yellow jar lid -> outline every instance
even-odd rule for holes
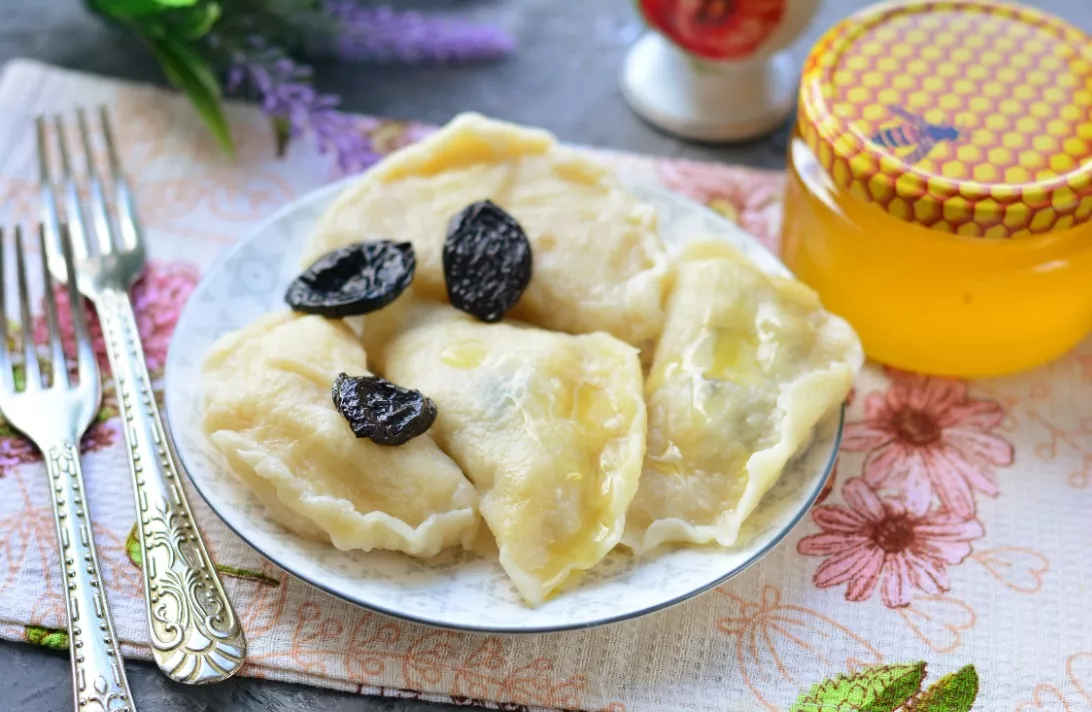
[[[1092,218],[1092,38],[1054,16],[1021,6],[974,0],[920,1],[876,5],[835,26],[815,45],[805,64],[800,94],[799,131],[836,185],[903,220],[967,236],[1016,237],[1064,229]]]

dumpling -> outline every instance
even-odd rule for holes
[[[414,288],[419,295],[438,300],[447,299],[441,255],[449,220],[470,203],[489,198],[513,215],[525,229],[533,249],[533,277],[511,316],[545,328],[573,333],[607,332],[638,347],[649,344],[659,335],[668,258],[658,233],[655,209],[635,198],[608,170],[559,145],[549,133],[465,113],[425,140],[392,154],[347,188],[322,217],[305,250],[305,264],[338,246],[378,237],[414,243],[417,260]]]
[[[211,349],[204,364],[203,379],[205,388],[203,428],[212,446],[223,455],[232,471],[250,486],[276,521],[303,536],[329,541],[342,550],[390,549],[417,556],[432,556],[448,546],[472,544],[480,521],[477,511],[478,495],[456,464],[425,434],[397,447],[386,447],[356,437],[332,404],[331,387],[337,373],[366,374],[366,355],[359,341],[345,325],[319,317],[280,313],[268,315],[239,331],[224,336]]]
[[[403,323],[384,347],[376,349],[376,369],[390,380],[422,391],[436,402],[439,414],[431,431],[441,447],[457,461],[481,493],[480,511],[497,542],[501,564],[526,602],[536,606],[580,572],[592,568],[617,544],[623,531],[625,513],[635,493],[643,459],[646,419],[638,351],[606,333],[575,336],[509,323],[483,324],[443,304],[418,302],[393,310]],[[383,310],[365,318],[364,333],[390,315]],[[384,324],[383,334],[393,331]]]
[[[623,543],[641,553],[667,542],[734,544],[741,525],[778,478],[791,457],[809,442],[814,425],[841,404],[864,357],[855,332],[842,320],[824,311],[815,293],[796,281],[764,274],[723,241],[694,244],[679,257],[664,328],[645,387],[649,421],[647,454],[638,493],[630,508]]]

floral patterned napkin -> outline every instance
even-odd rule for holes
[[[353,608],[291,578],[247,547],[194,497],[198,515],[246,630],[252,650],[243,674],[363,693],[419,697],[498,709],[555,708],[590,710],[896,710],[1092,710],[1092,342],[1049,365],[1018,377],[972,382],[931,378],[868,366],[856,382],[839,467],[809,518],[766,558],[718,590],[659,614],[605,628],[535,637],[475,636],[426,628]],[[336,177],[330,164],[300,144],[279,161],[261,115],[245,106],[229,110],[239,149],[234,163],[223,158],[182,99],[161,91],[23,62],[9,64],[0,80],[0,200],[4,220],[33,220],[37,213],[32,115],[106,102],[115,113],[122,146],[149,238],[153,263],[134,294],[150,370],[159,379],[172,328],[201,271],[223,250],[282,204]],[[63,599],[44,473],[36,452],[6,426],[0,429],[0,636],[55,648],[67,647]],[[90,502],[110,598],[126,655],[148,658],[132,512],[129,482],[110,384],[99,421],[84,440]],[[776,247],[782,176],[735,167],[596,152],[606,163],[695,197]],[[362,118],[381,150],[388,151],[422,136],[424,126]]]

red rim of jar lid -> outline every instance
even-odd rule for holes
[[[1092,39],[1058,18],[1026,7],[976,0],[920,0],[875,5],[833,27],[813,48],[805,64],[800,92],[799,131],[837,186],[901,219],[943,231],[978,237],[1016,237],[1065,229],[1092,218]]]
[[[683,0],[638,0],[637,6],[649,25],[687,52],[709,60],[739,60],[752,56],[782,25],[788,0],[702,0],[698,2],[687,2]]]

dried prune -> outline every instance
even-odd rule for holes
[[[530,281],[532,272],[532,251],[527,235],[517,221],[500,207],[487,199],[467,206],[451,220],[443,250],[443,265],[448,296],[453,306],[485,322],[498,322],[517,302]]]
[[[386,239],[352,244],[332,251],[319,258],[290,284],[284,299],[295,311],[335,318],[365,314],[379,309],[393,302],[413,280],[416,264],[415,254],[411,243],[395,243]]]
[[[367,438],[378,444],[392,446],[403,444],[424,433],[432,426],[437,414],[436,404],[418,391],[401,387],[377,376],[351,377],[341,372],[333,382],[332,393],[334,405],[346,419],[357,438]]]

